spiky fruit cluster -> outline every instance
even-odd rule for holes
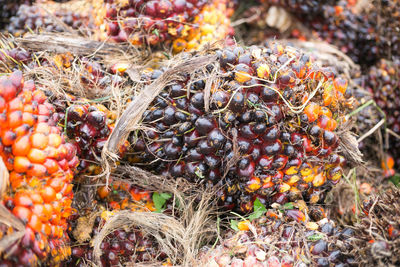
[[[224,186],[224,190],[220,192],[221,204],[228,208],[237,208],[245,212],[252,210],[252,203],[257,196],[269,205],[274,202],[284,202],[303,198],[314,203],[320,201],[325,191],[338,182],[342,174],[342,167],[345,161],[338,151],[339,137],[335,132],[345,119],[345,115],[353,100],[346,90],[348,81],[336,76],[329,68],[321,68],[314,64],[309,55],[273,42],[268,48],[251,47],[247,49],[239,47],[232,47],[216,52],[219,64],[217,71],[220,75],[211,86],[209,104],[206,96],[206,81],[201,79],[172,82],[159,94],[144,114],[142,123],[154,130],[141,130],[132,135],[130,143],[134,144],[132,161],[146,163],[144,167],[156,173],[168,174],[174,177],[183,177],[193,182],[201,182],[208,186]],[[143,73],[143,80],[160,77],[163,70],[148,70]]]
[[[0,0],[0,29],[2,29],[9,23],[9,19],[16,14],[20,5],[25,4],[29,4],[33,1],[27,0],[20,0],[12,1],[4,0]]]
[[[399,212],[400,204],[399,200],[400,192],[398,188],[393,187],[371,197],[363,202],[363,210],[365,215],[361,217],[361,222],[354,227],[356,238],[353,239],[354,246],[356,249],[355,254],[360,265],[369,266],[375,265],[379,266],[381,265],[396,266],[400,264],[400,260],[398,256],[400,245],[400,216]]]
[[[232,11],[227,0],[204,0],[200,1],[178,0],[171,0],[151,1],[147,0],[119,1],[111,1],[97,0],[93,2],[95,6],[96,21],[102,32],[102,39],[110,39],[116,42],[129,42],[135,45],[145,45],[172,44],[174,52],[179,52],[183,50],[188,50],[195,49],[206,43],[224,39],[228,36],[233,34],[230,24],[229,16],[231,15]]]
[[[72,223],[71,239],[73,240],[75,245],[72,249],[72,257],[64,266],[86,266],[85,263],[94,262],[93,248],[93,244],[82,244],[89,240],[83,240],[80,224],[85,225],[91,225],[89,236],[85,238],[90,240],[100,232],[104,224],[112,214],[116,211],[129,209],[138,212],[149,212],[155,210],[154,204],[151,198],[151,193],[129,184],[123,182],[113,181],[110,189],[102,185],[97,191],[98,204],[95,210],[76,216]],[[165,255],[160,255],[154,238],[147,236],[137,227],[124,227],[126,228],[116,230],[107,235],[101,244],[101,252],[102,250],[101,263],[102,267],[122,265],[129,263],[137,263],[165,259]]]
[[[69,27],[75,30],[91,27],[90,18],[86,13],[73,9],[73,11],[67,6],[63,7],[61,4],[53,3],[46,8],[36,5],[20,5],[18,11],[10,20],[10,24],[5,28],[8,32],[16,36],[20,36],[28,32],[33,31],[63,32]],[[48,9],[52,10],[50,15],[47,9]]]
[[[71,96],[69,99],[58,99],[52,102],[56,108],[56,112],[53,116],[53,120],[57,121],[58,125],[62,127],[71,144],[74,146],[80,161],[80,163],[77,169],[80,173],[95,174],[99,174],[102,170],[98,163],[101,158],[101,154],[103,147],[107,140],[114,126],[114,124],[117,116],[103,105],[94,103],[87,99],[77,99]],[[125,148],[123,146],[120,151],[122,156]]]
[[[10,75],[3,76],[0,80],[0,100],[1,118],[0,133],[1,137],[0,152],[3,160],[10,173],[10,186],[7,190],[2,202],[25,226],[25,233],[21,240],[11,244],[9,249],[3,252],[1,263],[5,266],[13,266],[20,264],[27,266],[33,266],[42,263],[57,264],[62,260],[70,255],[69,239],[65,234],[67,227],[66,220],[72,212],[71,204],[73,195],[72,190],[73,169],[79,164],[72,145],[65,142],[60,128],[56,126],[50,119],[54,109],[47,101],[45,94],[35,88],[35,84],[31,81],[24,82],[22,72],[18,71]]]
[[[373,96],[377,104],[385,113],[387,117],[387,127],[399,136],[400,132],[400,109],[399,111],[400,103],[400,59],[396,59],[392,61],[381,59],[378,63],[370,68],[364,78],[365,87]],[[400,164],[400,150],[399,141],[394,135],[389,135],[389,152],[394,158],[396,162],[396,168],[399,168]]]
[[[196,266],[289,266],[345,266],[354,265],[354,256],[350,254],[351,246],[349,241],[353,234],[351,229],[340,229],[336,227],[334,222],[326,218],[319,220],[307,220],[305,214],[299,210],[295,209],[290,209],[283,212],[277,211],[268,211],[266,215],[252,222],[248,222],[248,227],[238,232],[229,232],[217,247],[204,252]]]

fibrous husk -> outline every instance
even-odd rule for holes
[[[372,196],[363,202],[363,213],[360,223],[356,224],[353,228],[355,232],[355,236],[353,242],[355,248],[354,253],[357,257],[361,265],[366,266],[398,266],[400,263],[400,258],[398,257],[400,250],[400,188],[393,187]]]
[[[194,260],[199,251],[201,244],[209,242],[213,239],[217,231],[216,222],[215,217],[211,216],[216,214],[215,205],[212,200],[214,192],[211,190],[202,191],[186,182],[172,180],[165,177],[155,175],[135,167],[123,166],[116,169],[113,173],[113,180],[118,181],[118,177],[126,183],[133,184],[146,188],[152,191],[168,193],[172,194],[172,209],[169,213],[139,212],[124,210],[112,212],[111,216],[107,218],[99,233],[95,236],[92,242],[94,250],[95,263],[99,263],[100,257],[102,253],[100,246],[106,236],[117,229],[130,227],[139,228],[144,235],[154,237],[159,251],[165,253],[173,264],[179,264],[183,266],[188,266],[188,263]],[[161,264],[154,261],[154,265]],[[131,262],[136,266],[137,263]]]

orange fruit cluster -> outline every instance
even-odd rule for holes
[[[10,252],[2,255],[2,262],[7,264],[20,263],[27,265],[36,265],[47,262],[55,265],[70,255],[69,241],[65,233],[67,229],[67,219],[72,213],[71,203],[73,196],[72,188],[73,170],[79,163],[73,146],[65,142],[61,130],[50,118],[54,110],[51,104],[47,102],[47,98],[43,92],[36,89],[33,81],[24,81],[22,72],[17,71],[0,79],[0,154],[10,174],[9,179],[10,185],[3,197],[3,204],[26,226],[24,235],[21,241],[11,244]]]

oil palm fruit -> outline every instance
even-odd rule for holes
[[[376,103],[386,114],[387,128],[391,130],[398,135],[400,134],[400,59],[396,59],[392,61],[381,59],[377,64],[369,68],[368,72],[364,78],[365,87],[373,96]],[[397,170],[400,165],[400,156],[399,152],[400,150],[399,141],[397,137],[393,135],[389,135],[389,148],[388,152],[392,155],[395,161]]]
[[[0,80],[1,123],[0,130],[1,137],[0,146],[0,154],[10,174],[9,182],[10,186],[3,197],[2,204],[25,225],[25,232],[22,239],[10,245],[9,250],[4,251],[1,257],[1,263],[5,266],[33,266],[41,264],[57,265],[61,261],[70,255],[69,240],[65,233],[67,226],[66,220],[72,212],[71,202],[73,197],[72,188],[73,170],[79,163],[73,146],[65,142],[61,130],[50,118],[55,109],[49,104],[45,95],[42,91],[36,89],[33,81],[24,81],[22,72],[17,71],[11,74],[3,76]]]
[[[304,16],[304,19],[310,19],[320,15],[323,11],[326,5],[333,5],[340,1],[336,0],[324,0],[320,1],[316,0],[260,0],[260,2],[266,4],[270,6],[274,5],[283,7],[291,13],[295,14],[299,16]]]
[[[18,0],[14,1],[2,0],[0,2],[0,29],[2,29],[9,23],[9,19],[16,14],[20,5],[25,4],[29,4],[33,1],[27,0]]]
[[[33,31],[60,32],[64,32],[67,26],[75,30],[84,30],[84,28],[89,28],[93,26],[91,23],[91,18],[87,9],[87,3],[80,1],[75,4],[66,3],[64,4],[49,2],[45,3],[44,6],[40,5],[20,5],[15,16],[11,17],[10,22],[6,29],[10,33],[16,36],[20,36],[28,32]]]
[[[352,248],[350,242],[353,232],[350,228],[341,229],[335,225],[335,222],[326,218],[314,220],[316,219],[307,218],[306,213],[296,209],[289,209],[284,211],[274,210],[270,210],[262,217],[248,223],[248,228],[240,229],[240,222],[238,232],[228,231],[228,232],[217,247],[212,249],[204,248],[195,266],[268,266],[283,266],[287,267],[296,266],[353,266],[355,261],[354,256],[350,252]]]
[[[9,47],[7,48],[3,47],[0,52],[0,71],[3,73],[11,72],[17,70],[24,64],[28,64],[32,62],[32,57],[31,53],[23,49],[19,48],[13,48]]]
[[[381,51],[380,48],[378,29],[376,25],[376,15],[372,13],[361,12],[357,13],[347,6],[347,1],[340,1],[337,5],[331,6],[326,6],[324,9],[323,19],[317,18],[309,24],[313,31],[315,36],[321,39],[337,46],[343,52],[350,56],[352,60],[360,64],[366,65],[373,64],[378,59],[377,55],[384,53],[386,51]]]
[[[116,119],[116,114],[103,105],[96,103],[99,101],[82,98],[78,98],[72,95],[67,94],[57,95],[51,90],[45,90],[50,102],[55,108],[55,112],[51,115],[51,119],[56,122],[58,126],[62,127],[68,141],[75,147],[80,163],[77,169],[80,174],[87,174],[92,175],[99,174],[102,170],[98,163],[101,156],[101,152],[104,145],[114,126]],[[37,62],[53,71],[66,73],[70,73],[73,68],[80,68],[80,80],[82,87],[86,90],[95,87],[96,90],[107,90],[107,86],[111,84],[116,85],[121,79],[120,74],[108,75],[103,66],[95,61],[97,60],[76,57],[69,53],[51,55],[45,59],[41,58],[33,61],[34,56],[30,53],[18,48],[3,50],[0,54],[0,62],[6,63],[7,69],[11,69],[20,68],[23,63],[29,66],[27,67],[35,68]],[[128,144],[120,148],[120,156],[122,156]],[[69,80],[65,84],[70,84]]]
[[[156,173],[185,178],[192,182],[200,182],[208,186],[223,186],[224,190],[219,193],[221,205],[231,209],[235,208],[247,213],[251,210],[253,201],[258,197],[264,201],[267,206],[275,202],[282,203],[302,198],[313,203],[321,201],[325,193],[340,180],[345,159],[338,150],[340,137],[336,132],[345,121],[345,115],[351,107],[354,100],[347,89],[347,81],[328,68],[318,67],[309,55],[299,50],[271,42],[268,47],[231,47],[216,52],[219,77],[211,86],[209,106],[205,101],[206,80],[202,79],[173,82],[158,95],[144,114],[142,123],[151,129],[133,132],[130,141],[133,147],[128,160]],[[149,82],[163,74],[163,69],[147,69],[141,77]]]
[[[57,121],[58,125],[62,127],[69,141],[75,148],[78,156],[80,160],[80,164],[77,168],[78,172],[93,175],[101,173],[102,169],[98,164],[101,158],[101,152],[114,126],[116,119],[116,114],[110,110],[105,106],[83,98],[78,99],[70,95],[67,99],[57,99],[52,102],[56,108],[56,112],[53,115],[53,120]],[[120,148],[120,156],[123,156],[128,144]]]
[[[110,181],[110,187],[102,186],[97,189],[97,198],[95,207],[91,210],[79,209],[81,212],[73,216],[73,220],[71,220],[71,230],[69,234],[74,245],[72,249],[72,258],[65,262],[65,266],[87,266],[84,264],[94,260],[93,251],[93,245],[90,241],[99,233],[104,224],[113,213],[122,210],[130,210],[138,212],[150,212],[156,210],[152,199],[152,195],[150,192],[124,182],[116,181]],[[160,255],[158,249],[156,241],[151,237],[146,235],[137,227],[124,227],[126,228],[116,230],[107,235],[101,244],[102,255],[101,262],[101,267],[114,266],[121,264],[147,262],[157,260],[166,259],[165,254]],[[90,231],[86,237],[87,230],[81,231],[80,225],[90,225]],[[85,231],[85,235],[81,234]]]
[[[314,37],[323,40],[336,46],[343,52],[350,56],[352,60],[366,67],[376,63],[381,57],[388,58],[392,56],[398,56],[399,46],[399,1],[381,1],[377,0],[367,4],[365,8],[359,9],[357,8],[358,1],[338,1],[334,0],[330,1],[287,0],[262,0],[263,4],[269,6],[280,6],[293,15],[297,19],[303,23],[306,29],[313,33],[308,38]],[[299,37],[298,29],[292,33],[292,37]],[[309,34],[303,33],[299,36],[307,36]],[[380,20],[380,24],[375,22]]]
[[[147,0],[115,1],[94,0],[93,2],[96,19],[96,24],[100,26],[101,34],[101,39],[110,39],[116,42],[129,42],[135,45],[154,45],[166,43],[172,45],[174,52],[179,52],[183,50],[190,50],[198,48],[205,43],[223,39],[233,34],[229,18],[232,12],[229,1],[223,0],[203,0],[199,1],[179,0],[171,0],[151,1]]]

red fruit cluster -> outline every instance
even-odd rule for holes
[[[133,134],[130,142],[134,145],[131,158],[133,162],[146,163],[145,167],[154,172],[179,177],[184,177],[193,182],[200,182],[208,186],[221,186],[225,189],[220,192],[221,205],[247,212],[252,210],[252,204],[256,197],[262,199],[268,205],[274,202],[283,203],[289,200],[304,199],[315,203],[321,200],[325,192],[340,179],[345,159],[338,153],[339,138],[335,131],[345,120],[345,115],[353,100],[347,90],[347,81],[334,75],[331,69],[315,66],[310,56],[301,52],[272,42],[269,47],[260,48],[256,47],[247,48],[233,47],[217,51],[220,77],[211,87],[209,110],[205,109],[205,80],[173,82],[159,94],[143,116],[143,124],[154,129],[139,131]],[[160,76],[164,70],[149,70],[143,74],[143,79],[154,79]]]
[[[160,257],[156,248],[155,241],[150,237],[145,236],[138,228],[134,229],[130,228],[125,230],[117,230],[108,235],[102,243],[100,247],[102,252],[101,261],[101,267],[105,267],[118,266],[119,264],[134,263],[144,263],[153,261],[159,259],[165,258],[165,255]],[[94,261],[93,248],[88,245],[83,245],[79,246],[72,247],[72,258],[64,266],[75,266],[79,267],[87,266],[86,263]],[[98,232],[97,228],[104,222],[100,217],[97,217],[92,235],[95,236]]]
[[[271,210],[264,216],[251,222],[251,231],[248,229],[236,233],[232,231],[227,233],[220,245],[213,249],[209,249],[205,248],[195,266],[230,266],[235,267],[260,266],[283,266],[287,267],[300,266],[317,266],[321,267],[338,266],[353,266],[355,262],[354,257],[350,254],[351,246],[350,240],[353,235],[353,231],[349,228],[341,229],[335,226],[334,222],[325,218],[321,220],[306,220],[304,213],[296,209],[290,209],[283,213],[278,211]]]
[[[52,105],[48,103],[45,94],[35,88],[35,84],[31,81],[24,82],[22,72],[18,71],[0,78],[0,134],[1,138],[0,147],[0,153],[5,164],[10,173],[9,181],[11,185],[7,190],[2,202],[26,227],[24,235],[21,240],[10,245],[10,249],[5,251],[2,256],[1,263],[5,266],[15,266],[19,264],[26,266],[32,266],[44,263],[57,264],[70,255],[69,238],[65,235],[67,228],[66,219],[70,216],[72,211],[71,204],[73,196],[72,189],[73,170],[79,163],[72,145],[65,142],[60,129],[50,119],[54,109]]]
[[[69,99],[58,99],[52,102],[56,107],[57,112],[53,116],[53,120],[57,121],[60,126],[64,128],[64,131],[70,142],[74,147],[80,160],[80,163],[77,169],[78,171],[93,174],[99,174],[102,170],[98,163],[101,157],[102,150],[114,126],[116,116],[103,105],[91,103],[89,99],[76,99],[72,97]],[[122,156],[126,147],[121,147],[120,152]]]
[[[118,1],[110,1],[98,0],[94,2],[95,7],[94,11],[97,18],[97,23],[103,33],[102,39],[106,39],[110,38],[116,42],[129,42],[135,45],[145,45],[170,44],[173,42],[173,46],[175,53],[184,50],[194,49],[205,43],[224,39],[233,33],[230,27],[229,17],[233,13],[227,0],[214,0],[210,1],[206,0],[197,1],[185,0],[163,0],[159,1],[141,0],[134,0],[122,2]]]

